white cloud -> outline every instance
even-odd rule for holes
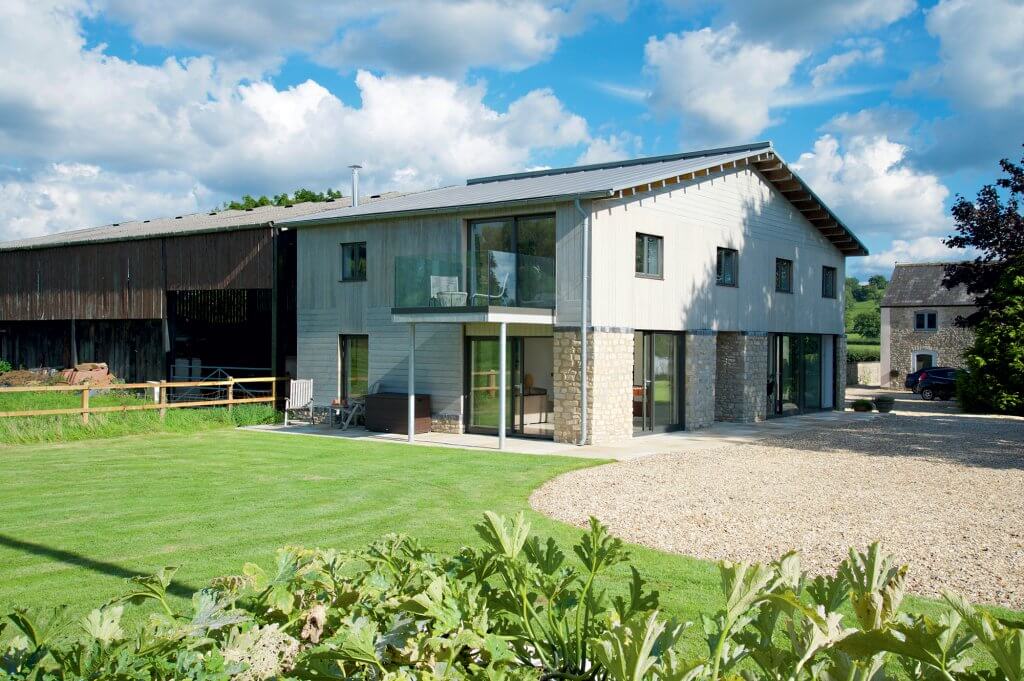
[[[617,161],[638,156],[642,145],[642,139],[628,133],[620,133],[592,139],[584,152],[576,160],[576,164],[584,165]]]
[[[923,236],[910,239],[894,239],[887,250],[861,258],[850,259],[849,264],[850,272],[864,275],[879,274],[890,275],[896,263],[926,262],[959,260],[968,257],[967,252],[961,249],[951,249],[944,244],[939,236]]]
[[[1015,108],[1018,115],[1024,102],[1024,59],[1020,58],[1024,42],[1024,4],[1018,0],[986,0],[982,2],[969,2],[965,0],[943,0],[927,13],[926,23],[927,31],[939,39],[941,63],[933,75],[938,91],[970,109],[998,109]]]
[[[771,112],[775,99],[789,85],[795,68],[807,55],[800,50],[771,48],[768,44],[743,41],[735,24],[718,31],[709,28],[649,39],[645,49],[645,65],[655,82],[650,101],[657,111],[681,115],[685,133],[704,143],[727,143],[747,140],[759,134],[772,123]]]
[[[858,48],[849,50],[832,55],[824,62],[814,67],[811,71],[812,83],[815,88],[823,87],[834,82],[856,65],[864,63],[879,65],[884,57],[885,51],[883,46],[879,44],[866,49]]]
[[[845,138],[859,137],[884,137],[897,142],[905,142],[910,139],[914,127],[918,122],[918,117],[914,112],[887,104],[876,107],[838,114],[821,128],[826,131],[834,132]]]
[[[486,87],[438,77],[356,74],[359,102],[348,103],[312,80],[281,90],[263,79],[240,83],[213,58],[171,59],[154,67],[111,57],[99,49],[86,49],[76,13],[42,7],[27,1],[0,5],[0,144],[7,160],[24,169],[0,176],[7,220],[0,222],[0,238],[146,215],[174,214],[207,208],[243,192],[272,193],[301,187],[348,186],[349,163],[362,162],[366,190],[415,189],[536,165],[551,150],[577,150],[592,141],[585,119],[568,111],[551,90],[534,90],[498,109],[485,103]]]
[[[909,15],[916,7],[916,0],[817,0],[813,3],[806,0],[776,0],[772,2],[760,2],[752,0],[717,0],[723,22],[738,24],[745,33],[780,46],[795,46],[805,47],[824,43],[835,37],[882,28]],[[707,6],[707,0],[668,0],[673,4],[685,9]]]
[[[630,5],[626,0],[380,0],[374,3],[261,0],[242,2],[225,0],[98,0],[111,15],[129,24],[140,42],[171,47],[186,47],[221,57],[250,60],[266,66],[288,52],[315,55],[320,62],[352,72],[359,68],[382,69],[391,72],[455,76],[477,66],[516,71],[549,58],[563,37],[582,31],[595,16],[623,19]]]
[[[883,135],[859,135],[844,140],[842,146],[836,137],[827,134],[817,140],[812,151],[802,154],[793,166],[801,176],[843,220],[857,235],[872,235],[898,239],[947,233],[951,223],[943,205],[950,192],[937,176],[917,170],[906,162],[908,146],[892,141]]]

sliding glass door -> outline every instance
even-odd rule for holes
[[[555,215],[542,215],[509,217],[472,221],[469,226],[470,305],[510,306],[554,308],[555,278]]]
[[[682,395],[683,391],[683,334],[637,331],[634,336],[634,350],[633,413],[634,431],[638,433],[675,430],[683,427]]]
[[[822,409],[822,336],[815,334],[769,334],[769,370],[768,374],[769,416],[784,416]]]
[[[549,337],[508,337],[506,348],[506,432],[511,435],[552,438],[554,433],[553,402],[553,339]],[[468,339],[468,414],[467,425],[470,432],[497,433],[499,422],[500,392],[500,372],[499,339],[491,337],[473,337]]]

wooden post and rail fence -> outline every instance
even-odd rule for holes
[[[0,387],[0,395],[8,393],[41,392],[81,392],[81,407],[31,410],[0,411],[0,418],[46,416],[80,415],[83,424],[88,424],[90,414],[115,413],[158,410],[162,421],[168,409],[227,406],[230,412],[235,405],[245,404],[268,403],[275,405],[279,402],[277,384],[284,379],[272,377],[253,377],[222,380],[179,382],[170,381],[92,386],[88,384],[68,385]],[[155,399],[150,403],[106,406],[90,406],[90,392],[98,390],[108,391],[139,390],[155,391]],[[187,400],[172,402],[168,400],[170,389],[183,389],[206,388],[225,388],[227,399],[211,399]],[[270,383],[270,394],[265,396],[235,398],[235,385]]]

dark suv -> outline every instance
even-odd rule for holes
[[[953,370],[953,367],[928,367],[907,374],[905,382],[905,388],[912,390],[915,393],[919,392],[919,384],[924,375],[928,372],[935,371],[944,371]]]
[[[957,369],[944,368],[940,369],[928,369],[918,383],[917,390],[923,399],[927,400],[940,399],[950,399],[955,395],[957,378],[964,371]]]

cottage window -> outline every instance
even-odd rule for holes
[[[716,281],[717,285],[734,287],[738,286],[738,250],[719,247],[717,250]]]
[[[915,313],[915,330],[920,331],[935,331],[937,328],[937,313],[933,311],[920,311]]]
[[[833,267],[825,266],[822,269],[822,297],[835,299],[836,297],[837,270]]]
[[[635,271],[638,276],[646,277],[661,278],[663,274],[663,237],[637,233],[635,243]]]
[[[775,285],[776,292],[793,293],[793,261],[786,259],[776,258]]]
[[[341,243],[341,257],[342,261],[341,276],[341,281],[365,281],[367,269],[366,246],[366,242]]]

